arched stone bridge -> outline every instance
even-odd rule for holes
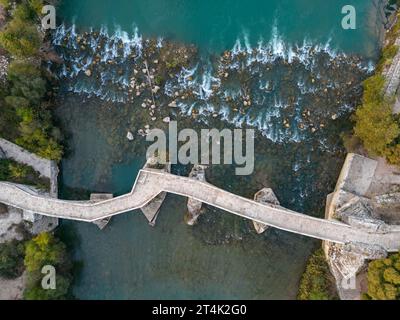
[[[239,216],[283,230],[319,239],[337,243],[360,243],[380,246],[389,251],[398,251],[400,247],[400,226],[389,226],[386,233],[370,232],[336,221],[321,219],[295,212],[280,206],[263,204],[231,193],[216,187],[208,183],[195,180],[152,169],[142,169],[139,173],[131,192],[115,198],[98,202],[61,200],[35,194],[31,189],[22,186],[0,181],[0,202],[22,209],[53,217],[91,222],[141,208],[147,204],[161,192],[167,192],[195,199]]]

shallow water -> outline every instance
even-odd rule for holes
[[[213,128],[253,127],[257,129],[255,173],[248,177],[238,177],[233,174],[233,167],[217,166],[208,169],[207,178],[211,183],[250,198],[263,187],[272,187],[283,206],[322,218],[326,194],[332,191],[345,155],[339,136],[342,131],[351,126],[348,119],[360,95],[360,82],[367,76],[379,46],[381,23],[374,1],[351,1],[357,7],[359,28],[355,31],[345,31],[340,28],[340,9],[347,1],[227,1],[107,1],[72,0],[63,2],[60,16],[66,19],[57,32],[54,43],[71,69],[57,69],[62,81],[57,114],[66,135],[70,151],[62,164],[61,195],[66,198],[86,198],[91,191],[121,194],[129,191],[138,171],[143,164],[146,144],[143,138],[137,136],[132,143],[126,139],[127,129],[135,133],[150,120],[139,99],[131,99],[127,93],[126,79],[130,79],[133,66],[142,67],[140,55],[133,63],[124,52],[138,54],[146,37],[163,37],[167,40],[191,43],[200,48],[201,54],[191,63],[191,67],[200,64],[192,82],[184,73],[166,82],[172,90],[185,89],[197,92],[192,101],[183,103],[175,112],[162,107],[157,117],[169,116],[178,121],[180,127]],[[175,196],[168,196],[154,228],[149,227],[139,211],[115,217],[103,232],[93,225],[66,221],[63,226],[74,231],[78,242],[75,248],[76,259],[83,259],[84,267],[73,290],[77,297],[90,299],[165,298],[191,298],[294,299],[307,256],[320,242],[270,228],[263,236],[256,235],[248,221],[209,207],[196,226],[188,227],[183,222],[186,206],[185,199]],[[102,48],[116,63],[111,67],[104,63],[91,68],[93,76],[84,77],[85,63],[92,60],[97,43],[89,48],[81,49],[75,40],[77,35],[91,29],[103,32],[106,39]],[[220,65],[216,62],[222,50],[229,49],[233,52],[250,51],[255,52],[237,60],[241,68],[235,69],[235,60],[230,65],[230,78],[214,93],[208,93]],[[243,94],[243,74],[261,78],[246,82],[246,90],[251,93],[253,103],[239,124],[237,116],[223,102],[223,93],[235,88],[241,92],[233,104],[238,105]],[[113,48],[115,40],[130,44],[122,52]],[[172,169],[178,174],[187,174],[189,167],[176,166]],[[171,98],[166,89],[159,99],[165,105]],[[276,83],[272,90],[264,90],[268,81]],[[193,109],[201,114],[194,120],[192,116]],[[62,42],[66,34],[72,35],[67,42]],[[264,39],[263,46],[257,45],[260,39]],[[333,120],[332,115],[338,116],[339,120]],[[282,121],[290,123],[288,129]],[[90,32],[88,38],[95,41]]]

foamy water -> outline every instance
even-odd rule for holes
[[[356,73],[358,78],[363,78],[373,70],[372,62],[349,56],[332,48],[329,41],[323,44],[316,44],[306,39],[300,44],[291,44],[284,41],[275,23],[268,41],[261,40],[253,47],[247,34],[240,36],[230,51],[228,64],[223,58],[212,62],[205,56],[198,61],[192,61],[190,68],[184,67],[170,80],[169,78],[162,89],[164,104],[169,99],[174,99],[176,92],[191,92],[188,101],[181,101],[177,103],[181,113],[189,117],[196,111],[198,115],[197,120],[206,123],[210,117],[218,118],[237,127],[255,127],[267,138],[275,142],[299,142],[309,137],[309,132],[302,124],[302,114],[307,103],[312,103],[313,96],[320,96],[329,106],[337,101],[324,97],[323,90],[337,90],[346,85],[346,80],[340,74],[342,69],[349,73]],[[79,35],[75,25],[67,26],[62,23],[54,33],[53,43],[66,63],[58,71],[59,78],[65,81],[65,89],[71,92],[112,102],[126,103],[134,101],[128,92],[130,80],[134,68],[141,70],[143,66],[143,52],[148,44],[136,27],[129,33],[116,26],[112,35],[105,26],[96,32],[92,29],[85,33]],[[353,110],[354,106],[344,101],[343,105],[334,107],[334,113],[339,117]],[[241,104],[250,96],[252,105],[242,109]],[[157,38],[157,50],[162,50],[164,39]],[[89,71],[93,76],[86,76]]]

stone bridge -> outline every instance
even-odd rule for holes
[[[139,173],[131,192],[115,198],[98,202],[84,201],[70,201],[51,198],[46,196],[38,195],[27,187],[5,182],[0,182],[0,202],[22,209],[53,217],[91,222],[144,207],[161,192],[167,192],[195,199],[239,216],[283,230],[319,239],[342,244],[355,243],[380,246],[388,251],[398,251],[400,247],[400,226],[390,226],[383,232],[371,232],[348,225],[337,221],[320,219],[292,211],[281,206],[264,204],[236,195],[216,187],[208,183],[179,176],[153,169],[142,169]]]

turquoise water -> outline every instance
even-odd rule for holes
[[[358,52],[369,55],[375,52],[377,44],[376,40],[381,31],[381,18],[377,11],[377,3],[383,1],[363,0],[336,0],[332,1],[320,0],[221,0],[217,1],[207,0],[172,0],[168,1],[162,0],[145,1],[141,0],[119,0],[115,1],[105,0],[100,2],[93,0],[71,0],[62,2],[61,15],[69,21],[74,21],[81,26],[101,28],[104,24],[112,29],[118,26],[129,33],[135,26],[146,36],[156,37],[161,36],[195,44],[205,50],[212,52],[231,48],[239,37],[247,35],[250,43],[256,45],[260,39],[269,40],[274,24],[287,42],[301,42],[307,38],[319,43],[326,43],[330,41],[335,48],[350,52]],[[342,7],[351,4],[357,9],[357,30],[345,30],[341,29]]]
[[[139,138],[130,143],[126,138],[127,129],[135,132],[150,121],[137,100],[130,102],[125,81],[131,76],[133,65],[114,48],[114,39],[123,39],[137,50],[148,36],[194,45],[200,48],[204,69],[200,67],[193,72],[194,82],[186,81],[188,76],[166,83],[174,89],[200,90],[196,100],[166,114],[179,122],[181,127],[217,127],[251,126],[257,129],[255,173],[248,177],[236,177],[231,167],[215,166],[207,172],[207,181],[250,198],[263,187],[272,187],[283,205],[301,212],[322,217],[326,195],[332,191],[345,155],[339,134],[351,125],[348,120],[360,94],[360,83],[367,75],[376,56],[382,31],[382,22],[376,1],[322,1],[318,0],[230,1],[138,1],[116,1],[71,0],[62,2],[58,20],[64,24],[56,33],[54,45],[67,61],[68,69],[59,70],[62,88],[57,113],[69,150],[62,164],[61,197],[86,199],[90,192],[110,192],[118,195],[129,191],[144,160],[146,142]],[[273,229],[260,236],[255,234],[250,222],[209,207],[196,226],[190,228],[183,223],[187,200],[176,196],[168,196],[154,228],[149,227],[139,211],[115,217],[103,232],[93,225],[66,221],[63,226],[73,232],[76,238],[75,255],[85,263],[74,287],[75,296],[82,299],[191,298],[292,299],[296,297],[298,283],[308,255],[320,242]],[[254,99],[246,117],[238,118],[228,112],[217,94],[208,94],[213,79],[210,63],[223,50],[234,48],[239,53],[258,46],[260,39],[271,51],[259,49],[257,55],[262,51],[261,62],[241,61],[247,67],[244,72],[257,80],[246,84]],[[341,6],[352,3],[357,9],[358,30],[345,31],[340,28]],[[109,54],[115,65],[98,64],[98,69],[92,67],[93,76],[89,79],[83,75],[85,61],[92,61],[96,51]],[[309,130],[298,130],[303,114],[308,112],[318,130],[314,133]],[[89,50],[78,47],[75,34],[89,32],[88,43],[96,43]],[[103,30],[105,49],[98,45],[90,30]],[[236,90],[239,82],[234,78],[222,90]],[[190,167],[173,167],[175,173],[186,175]],[[190,117],[193,108],[201,113],[197,122]],[[265,92],[266,82],[275,84],[272,92]],[[296,57],[291,59],[289,52],[297,46]],[[287,129],[282,123],[287,118],[293,128]],[[340,121],[332,121],[332,114],[339,116]],[[237,77],[232,61],[232,77]],[[166,93],[159,101],[169,100]],[[210,117],[209,108],[218,116]],[[197,62],[192,60],[193,71]],[[68,34],[68,41],[62,40]]]

